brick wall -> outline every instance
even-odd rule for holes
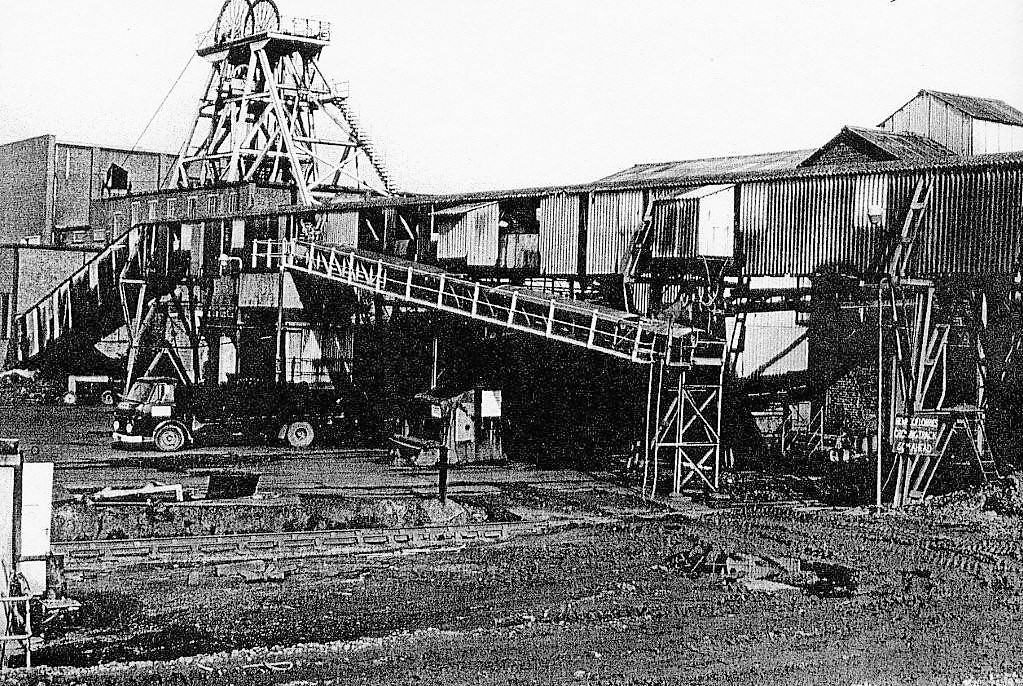
[[[838,380],[827,392],[826,398],[825,429],[830,433],[837,433],[841,428],[857,435],[875,435],[877,423],[877,366],[875,362],[866,366],[858,367]]]

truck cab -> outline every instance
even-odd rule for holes
[[[115,411],[112,437],[115,445],[151,445],[162,452],[175,452],[191,444],[214,445],[245,445],[280,441],[294,448],[307,448],[326,439],[336,440],[365,434],[360,417],[365,413],[352,398],[331,388],[311,388],[305,384],[295,384],[256,379],[234,379],[216,386],[189,385],[167,377],[142,377],[136,381],[122,398]]]
[[[142,377],[135,381],[117,405],[114,414],[113,443],[130,445],[153,444],[161,450],[172,451],[185,447],[189,439],[188,430],[183,421],[175,401],[178,383],[174,378],[160,377]]]

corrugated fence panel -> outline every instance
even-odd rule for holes
[[[643,204],[643,191],[621,191],[619,192],[597,192],[592,194],[587,223],[586,270],[591,275],[619,273],[620,261],[637,229],[642,226]]]
[[[748,274],[765,276],[808,275],[825,266],[841,265],[863,271],[870,263],[876,249],[878,231],[871,226],[867,215],[869,204],[886,205],[886,178],[882,175],[791,179],[743,184],[740,195],[740,226]]]
[[[467,264],[471,266],[495,266],[497,262],[499,249],[499,205],[494,202],[467,213],[465,220],[467,224]]]
[[[540,269],[542,275],[568,275],[578,273],[578,249],[580,215],[580,200],[578,195],[558,194],[544,197],[540,200],[539,211],[539,235]]]

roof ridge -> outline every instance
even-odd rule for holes
[[[634,164],[632,168],[641,167],[648,167],[657,165],[685,163],[738,158],[765,157],[765,156],[795,154],[815,150],[817,148],[799,148],[795,149],[756,153],[725,155],[696,158],[690,158],[639,163]]]
[[[942,91],[931,89],[922,89],[922,91],[939,97],[944,96],[950,96],[958,98],[965,98],[977,100],[982,100],[992,102],[996,102],[1004,105],[1008,105],[1004,99],[991,97],[970,95],[948,91]]]

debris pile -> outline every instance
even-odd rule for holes
[[[347,499],[338,497],[298,497],[262,498],[258,497],[213,501],[120,503],[83,497],[54,504],[51,528],[54,541],[103,540],[304,531],[360,528],[386,528],[477,523],[488,521],[487,512],[481,507],[448,499],[446,505],[430,498]]]
[[[989,517],[994,515],[1013,517],[1023,516],[1023,478],[1018,474],[1013,474],[1004,478],[988,482],[980,486],[941,495],[929,497],[920,507],[945,519],[959,519],[966,520]]]
[[[38,404],[54,402],[62,395],[63,389],[59,383],[38,378],[36,372],[18,369],[0,372],[0,404],[9,405],[25,403]]]

